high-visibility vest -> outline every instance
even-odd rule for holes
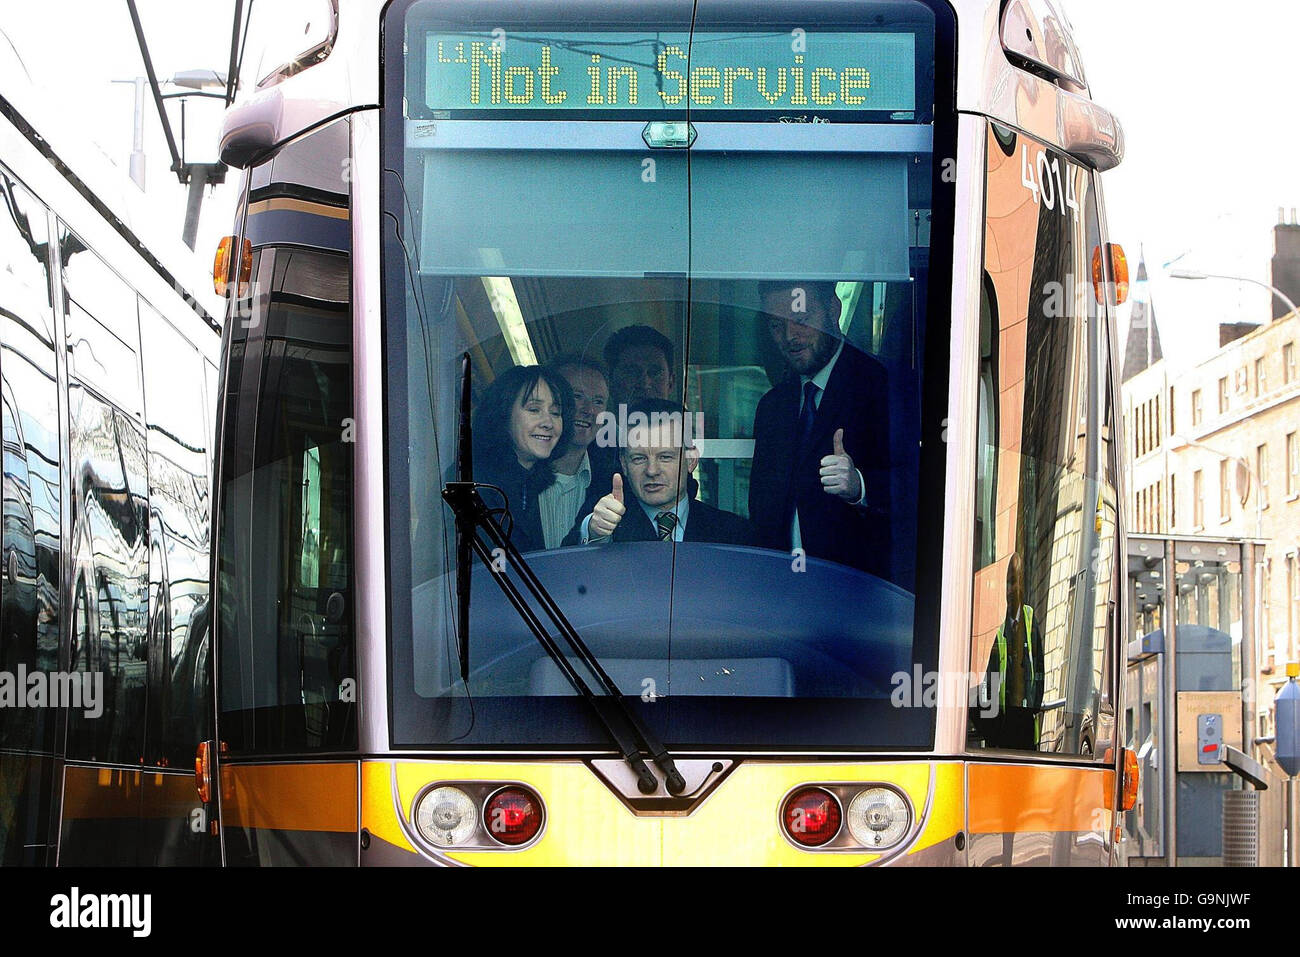
[[[999,625],[996,636],[999,661],[999,674],[1002,680],[999,689],[999,706],[1002,713],[1006,712],[1007,664],[1008,656],[1006,638],[1003,625]],[[1035,672],[1032,649],[1032,632],[1033,610],[1029,605],[1022,605],[1022,613],[1025,623],[1025,631],[1026,651],[1031,685],[1035,679]],[[1039,715],[1035,713],[1035,740],[1037,740],[1039,731]]]

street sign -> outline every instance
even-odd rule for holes
[[[1275,698],[1275,718],[1276,722],[1275,743],[1275,754],[1278,762],[1289,776],[1295,777],[1300,771],[1300,686],[1294,674]]]

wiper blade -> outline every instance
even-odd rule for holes
[[[457,623],[457,639],[462,681],[469,687],[469,616],[471,592],[471,580],[470,573],[472,542],[476,532],[471,521],[453,508],[455,515],[456,587],[458,612]],[[471,359],[468,352],[462,356],[462,389],[460,401],[460,413],[457,470],[459,482],[472,482],[472,434],[470,425],[471,389]]]
[[[457,638],[460,652],[462,678],[468,686],[469,636],[470,552],[477,554],[520,617],[578,694],[586,701],[638,779],[638,790],[647,795],[657,791],[660,783],[641,756],[647,753],[665,777],[665,786],[670,794],[681,795],[687,787],[668,750],[627,704],[617,686],[503,530],[494,512],[487,506],[472,479],[469,412],[470,400],[470,356],[463,356],[458,481],[446,484],[441,494],[456,516],[457,587],[458,603]],[[525,587],[601,687],[603,694],[598,694],[578,672],[517,585],[508,576],[508,568],[514,568]],[[494,559],[494,548],[506,556],[504,567]]]
[[[667,749],[628,706],[620,690],[499,525],[496,515],[490,510],[473,482],[452,482],[443,487],[443,497],[459,521],[469,526],[468,544],[486,566],[512,606],[576,691],[586,700],[638,778],[638,790],[648,795],[658,790],[658,780],[641,757],[643,751],[664,774],[666,790],[675,795],[685,792],[685,782]],[[530,596],[537,602],[576,655],[596,678],[604,694],[598,694],[575,668],[517,585],[508,576],[507,568],[514,568]],[[505,554],[505,570],[493,558],[494,547]],[[458,568],[458,593],[461,579],[468,580],[468,568]],[[464,613],[458,623],[467,635],[468,613]]]

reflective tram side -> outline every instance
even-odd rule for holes
[[[213,835],[193,788],[193,750],[210,723],[208,609],[212,393],[220,348],[212,296],[204,296],[188,253],[154,238],[142,209],[120,186],[127,179],[85,153],[11,63],[0,89],[0,393],[3,397],[3,573],[0,588],[0,859],[5,864],[198,864],[213,860]]]

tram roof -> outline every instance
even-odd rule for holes
[[[1125,139],[1117,117],[1090,99],[1081,57],[1059,0],[980,0],[948,0],[957,15],[958,61],[957,110],[985,115],[1020,128],[1104,171],[1122,161]],[[380,101],[379,28],[382,11],[392,0],[351,0],[343,6],[332,0],[334,17],[328,39],[272,75],[228,111],[221,142],[222,160],[241,167],[267,148],[268,134],[277,145],[308,129],[355,110],[377,107]]]

